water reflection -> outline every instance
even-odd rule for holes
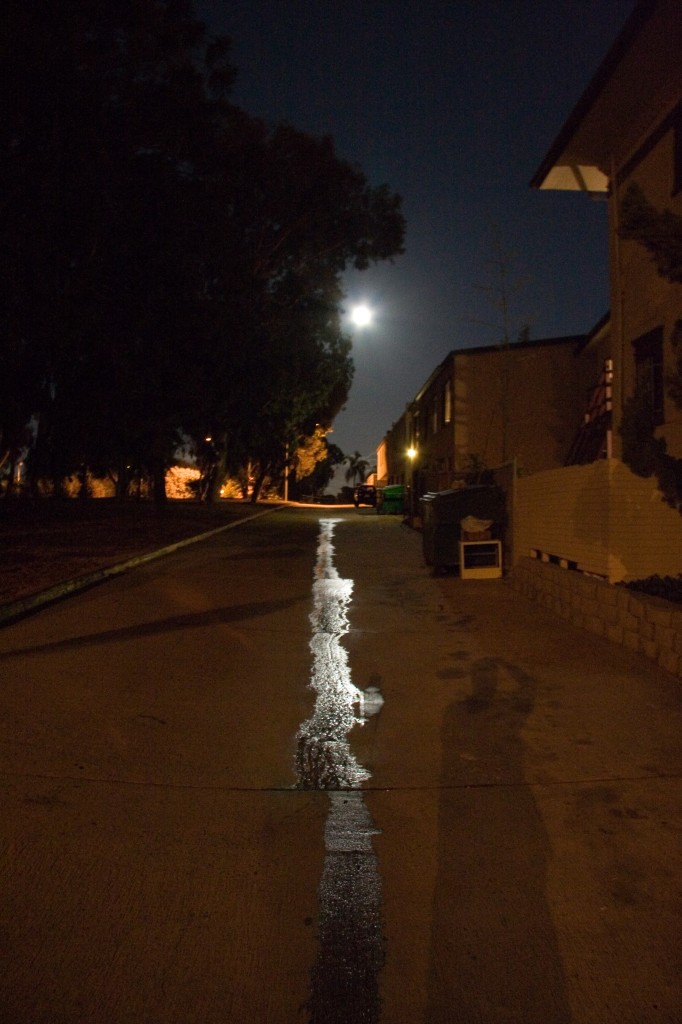
[[[353,754],[347,737],[351,729],[379,710],[383,701],[375,688],[363,692],[352,683],[347,654],[340,641],[349,630],[348,613],[354,581],[340,578],[333,562],[333,535],[338,519],[321,519],[314,578],[311,646],[313,661],[310,684],[317,694],[313,715],[299,727],[296,762],[299,788],[329,790],[330,806],[325,829],[326,856],[320,885],[319,952],[311,974],[310,1024],[378,1022],[380,1014],[378,976],[384,957],[380,918],[381,884],[371,837],[377,833],[358,787],[371,776]]]

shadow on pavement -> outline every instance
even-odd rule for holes
[[[308,595],[282,600],[247,603],[173,616],[163,619],[80,636],[66,638],[42,644],[0,652],[0,661],[19,655],[23,656],[127,641],[189,629],[206,628],[214,625],[231,624],[279,612],[294,606],[307,599]]]
[[[571,1018],[557,939],[545,895],[549,842],[530,787],[525,783],[521,731],[534,704],[535,680],[515,666],[495,658],[482,658],[471,665],[471,693],[447,709],[441,735],[443,752],[439,814],[438,867],[433,905],[431,960],[427,1020],[504,1022],[523,1019],[524,1024],[568,1024]]]

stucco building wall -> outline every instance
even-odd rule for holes
[[[404,470],[406,448],[412,443],[418,451],[414,468],[421,491],[451,488],[456,477],[471,468],[471,460],[490,469],[516,459],[522,471],[532,473],[562,465],[585,412],[588,386],[594,386],[597,358],[577,354],[586,336],[570,336],[501,346],[454,350],[435,370],[411,402],[406,413],[387,435],[388,478],[393,482]]]
[[[682,284],[671,283],[659,274],[649,253],[638,241],[619,239],[616,233],[621,220],[620,206],[629,186],[633,183],[641,188],[647,200],[659,211],[667,209],[682,217],[682,190],[674,188],[675,146],[676,127],[671,123],[655,144],[645,139],[634,153],[624,154],[624,168],[616,176],[617,186],[610,200],[610,241],[611,297],[615,329],[614,340],[620,347],[616,363],[622,367],[620,386],[625,399],[635,391],[635,364],[633,343],[639,338],[659,327],[663,330],[663,360],[662,375],[664,380],[675,371],[674,352],[671,340],[676,323],[682,316]],[[656,432],[665,436],[670,454],[682,456],[682,412],[668,395],[664,386],[664,421]],[[665,124],[669,121],[669,112],[662,110],[659,122]],[[651,138],[656,139],[661,129],[654,124]],[[677,114],[679,124],[677,131],[682,133],[682,116]]]
[[[609,200],[609,257],[613,378],[614,456],[623,453],[618,428],[627,401],[637,389],[651,402],[658,435],[666,438],[669,453],[682,457],[682,412],[667,395],[666,377],[674,371],[673,330],[682,316],[682,284],[669,282],[660,272],[642,242],[623,238],[623,201],[632,183],[638,185],[649,205],[660,215],[666,210],[682,217],[682,20],[679,0],[638,0],[617,38],[560,131],[531,182],[536,188],[580,191]]]
[[[515,458],[521,470],[530,473],[562,465],[585,409],[580,367],[575,354],[577,339],[505,347],[469,353],[457,352],[454,357],[455,403],[454,441],[457,469],[464,469],[468,455],[475,455],[488,467],[498,466]]]

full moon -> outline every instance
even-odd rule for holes
[[[366,305],[363,304],[354,306],[351,312],[351,320],[354,325],[358,327],[364,327],[369,325],[372,321],[373,315],[371,309]]]

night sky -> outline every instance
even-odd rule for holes
[[[337,418],[330,439],[348,454],[358,450],[374,464],[377,445],[433,370],[453,348],[499,343],[502,336],[498,282],[493,260],[502,251],[509,268],[510,333],[513,338],[528,323],[532,339],[587,332],[608,309],[606,204],[575,193],[537,192],[528,183],[634,6],[632,0],[365,0],[196,0],[194,8],[211,29],[231,36],[238,77],[232,99],[254,116],[334,138],[339,156],[360,166],[372,185],[386,183],[402,196],[407,225],[406,253],[395,261],[346,277],[347,306],[365,300],[377,313],[373,327],[354,332],[355,379],[347,407]]]

